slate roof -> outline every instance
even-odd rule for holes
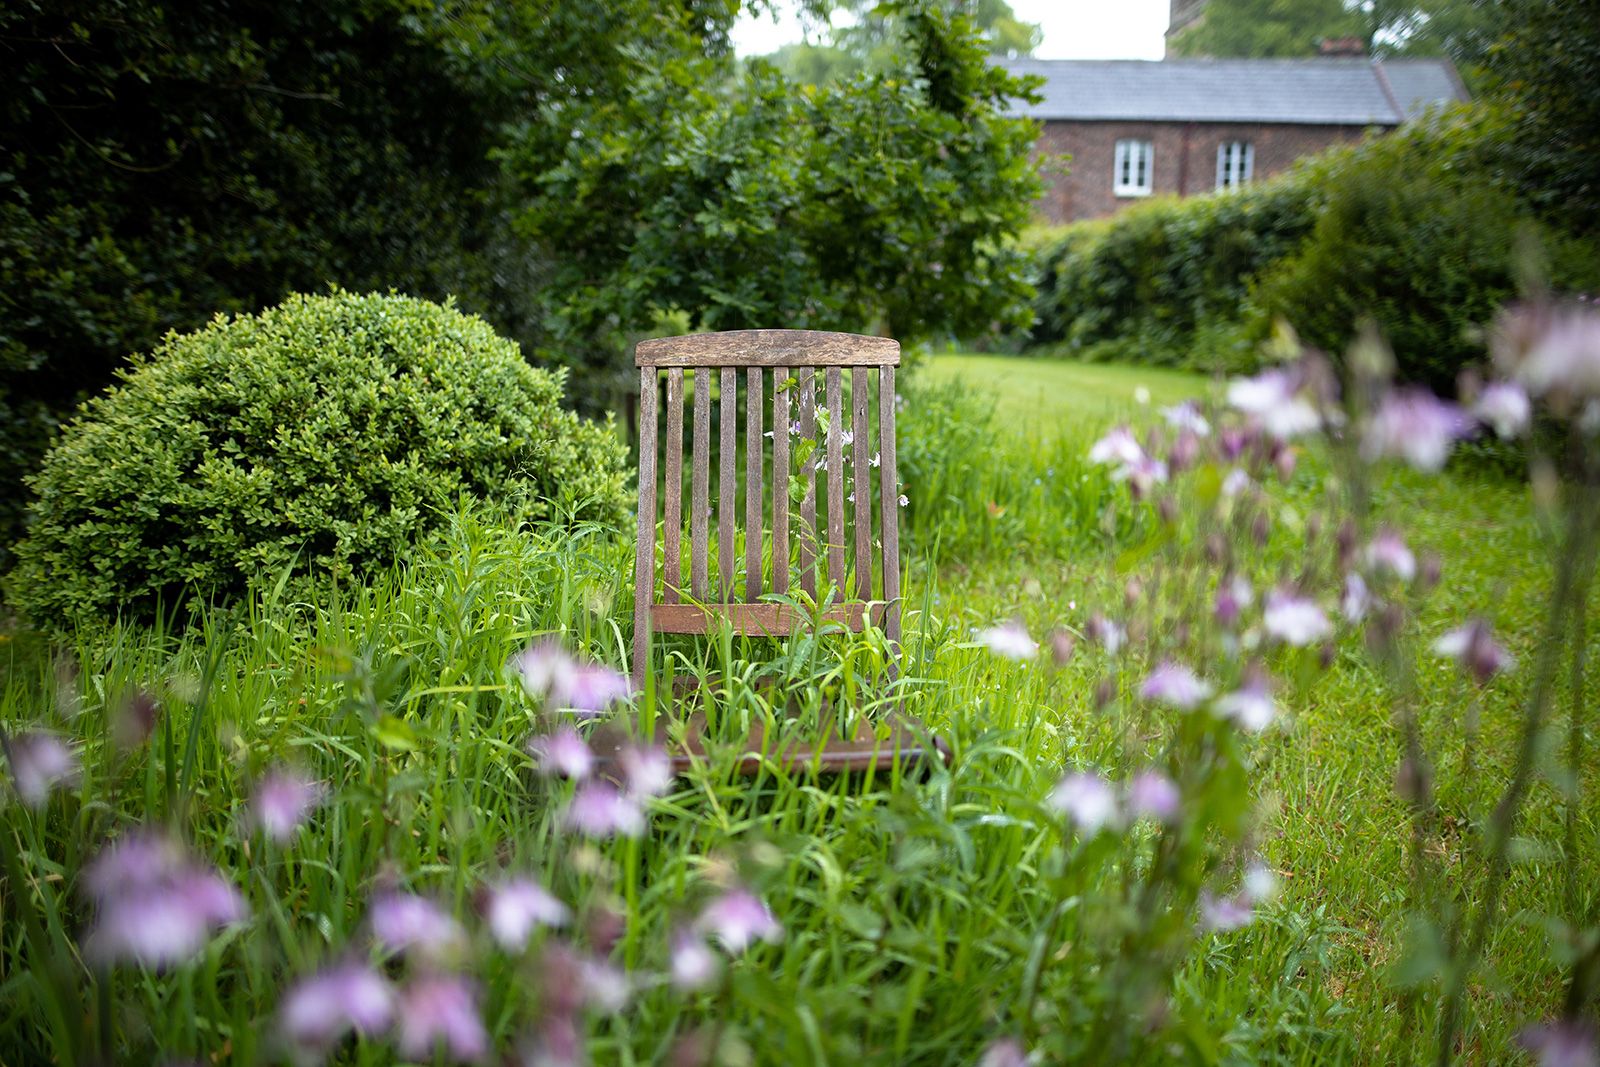
[[[1308,58],[1304,59],[1173,59],[1158,61],[1120,60],[1103,61],[1015,59],[1000,62],[1013,73],[1042,75],[1046,80],[1040,104],[1018,103],[1016,112],[1037,119],[1152,121],[1241,122],[1367,126],[1395,126],[1434,102],[1467,98],[1447,60],[1408,60],[1380,63],[1364,58]]]

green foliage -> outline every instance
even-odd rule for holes
[[[54,626],[122,613],[145,618],[161,603],[170,608],[197,592],[205,597],[237,595],[256,574],[328,572],[341,577],[389,564],[432,530],[461,494],[524,501],[531,516],[572,513],[616,520],[627,509],[623,447],[610,428],[581,421],[561,408],[562,377],[534,369],[484,321],[412,298],[335,294],[295,298],[257,315],[218,319],[195,333],[169,335],[151,355],[136,359],[115,388],[92,401],[66,431],[35,479],[31,534],[18,545],[10,596],[34,620]]]
[[[1174,53],[1181,56],[1235,57],[1306,57],[1318,55],[1323,40],[1352,37],[1359,39],[1370,55],[1448,55],[1460,62],[1472,62],[1482,50],[1484,35],[1499,17],[1490,5],[1473,0],[1207,0],[1202,17],[1171,40]]]

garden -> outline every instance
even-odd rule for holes
[[[1600,755],[1592,700],[1600,499],[1600,260],[1591,198],[1594,155],[1544,140],[1566,97],[1537,81],[1600,62],[1595,29],[1515,3],[1484,61],[1491,101],[1310,161],[1280,180],[1027,238],[1030,135],[962,5],[903,2],[879,13],[917,76],[872,69],[799,90],[759,63],[733,70],[723,7],[282,4],[263,33],[151,0],[0,16],[0,42],[34,42],[11,73],[19,151],[0,182],[0,410],[9,483],[0,628],[0,1063],[1030,1064],[1595,1063],[1600,980]],[[641,338],[774,325],[901,337],[897,431],[900,635],[833,622],[840,582],[772,594],[802,620],[787,637],[641,635],[634,620],[639,395],[626,389]],[[834,715],[876,732],[905,715],[930,754],[834,775],[748,739],[814,736]],[[797,474],[823,470],[845,430],[827,418],[769,425]],[[63,136],[43,110],[67,62],[85,82],[75,123],[106,122],[90,142]],[[1562,40],[1533,73],[1503,66],[1541,29]],[[823,534],[801,497],[768,486],[796,536]],[[709,438],[748,424],[723,377]],[[250,180],[196,148],[238,147]],[[391,92],[351,76],[381,54]],[[705,729],[683,767],[689,709]],[[646,672],[629,677],[634,643],[649,639]]]

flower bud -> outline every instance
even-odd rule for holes
[[[1115,702],[1117,695],[1117,686],[1114,678],[1108,676],[1100,680],[1096,687],[1095,694],[1095,706],[1097,710],[1103,710]]]

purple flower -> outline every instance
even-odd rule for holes
[[[1386,457],[1400,457],[1416,469],[1426,472],[1435,472],[1442,468],[1457,440],[1471,435],[1475,429],[1473,421],[1455,405],[1443,401],[1424,389],[1404,388],[1391,391],[1384,395],[1366,423],[1360,447],[1362,457],[1370,462]]]
[[[1561,307],[1534,304],[1520,306],[1501,313],[1491,332],[1491,346],[1497,364],[1538,397],[1553,393],[1574,398],[1600,396],[1600,311],[1578,304]]]
[[[1181,800],[1180,791],[1173,781],[1159,772],[1146,770],[1134,776],[1129,782],[1127,792],[1127,804],[1131,813],[1137,817],[1147,817],[1159,822],[1172,822],[1179,816]]]
[[[625,675],[603,665],[585,664],[577,667],[570,678],[569,688],[561,705],[584,712],[597,713],[603,711],[613,703],[629,699],[632,694],[630,679]]]
[[[1233,575],[1220,582],[1214,604],[1214,616],[1219,624],[1231,629],[1238,621],[1242,610],[1253,603],[1254,592],[1248,580],[1239,575]]]
[[[556,640],[547,638],[533,643],[512,658],[510,665],[518,674],[526,691],[537,699],[551,698],[560,703],[557,694],[564,694],[569,686],[571,674],[577,665],[563,647]]]
[[[1144,450],[1127,426],[1118,426],[1109,432],[1092,446],[1089,453],[1089,459],[1092,463],[1125,467],[1133,465],[1146,458]]]
[[[1253,910],[1251,904],[1241,896],[1217,898],[1208,891],[1202,891],[1199,900],[1201,926],[1204,930],[1215,932],[1231,932],[1247,925],[1253,920]]]
[[[1113,471],[1112,476],[1114,482],[1128,481],[1138,495],[1147,494],[1155,485],[1165,483],[1169,476],[1169,468],[1165,462],[1147,457],[1143,457],[1137,462],[1120,467]]]
[[[624,836],[637,837],[643,832],[645,824],[644,814],[636,799],[626,795],[605,782],[591,781],[579,785],[565,812],[564,821],[569,827],[585,835],[596,837]]]
[[[621,1011],[627,1006],[632,990],[632,984],[627,974],[622,968],[603,960],[592,957],[584,957],[579,963],[580,988],[585,1002],[595,1009],[608,1014],[614,1014]]]
[[[349,961],[335,965],[293,985],[284,997],[279,1008],[279,1025],[284,1036],[298,1052],[319,1056],[326,1055],[339,1040],[352,1031],[370,1038],[388,1029],[394,1017],[395,995],[387,980],[365,963]]]
[[[537,1031],[518,1046],[518,1058],[514,1061],[519,1067],[584,1067],[587,1061],[583,1038],[574,1018],[567,1014],[551,1014],[540,1023]]]
[[[258,783],[246,816],[246,824],[260,830],[270,839],[280,844],[289,840],[307,819],[312,811],[324,801],[325,790],[322,784],[298,772],[285,768],[277,768],[264,776]]]
[[[1498,437],[1508,439],[1520,437],[1531,425],[1531,403],[1527,393],[1520,385],[1510,382],[1494,382],[1485,387],[1473,406],[1472,412],[1477,418],[1493,427]]]
[[[1494,640],[1488,623],[1475,617],[1462,626],[1446,633],[1434,642],[1433,650],[1436,654],[1455,658],[1462,667],[1472,675],[1479,685],[1487,684],[1495,675],[1514,666],[1516,660]]]
[[[1251,416],[1270,436],[1282,440],[1314,431],[1320,427],[1322,421],[1315,407],[1303,394],[1302,376],[1283,369],[1270,369],[1253,378],[1233,380],[1228,386],[1227,400],[1232,407]]]
[[[775,942],[782,938],[782,927],[759,897],[745,889],[736,888],[721,895],[707,905],[698,918],[696,925],[698,929],[713,936],[732,954],[738,955],[757,939]]]
[[[978,1067],[1027,1067],[1028,1057],[1023,1045],[1017,1038],[1005,1037],[994,1041],[985,1048],[978,1063]]]
[[[85,940],[85,955],[99,966],[130,962],[158,970],[183,962],[199,952],[217,929],[243,921],[248,915],[248,908],[236,889],[213,870],[188,863],[153,880],[111,888],[100,900],[96,924]]]
[[[1221,482],[1220,491],[1223,497],[1232,498],[1247,490],[1253,483],[1248,474],[1241,468],[1233,467]]]
[[[1253,732],[1259,732],[1271,724],[1277,717],[1277,708],[1271,697],[1268,685],[1264,677],[1258,675],[1251,678],[1237,690],[1218,698],[1213,707],[1216,714],[1223,718],[1232,720],[1242,727]]]
[[[1371,600],[1366,582],[1359,573],[1353,571],[1346,575],[1341,598],[1341,614],[1352,624],[1358,623],[1366,616],[1371,604]]]
[[[54,734],[40,730],[13,735],[9,740],[9,762],[15,788],[22,802],[30,807],[37,808],[44,806],[53,790],[70,785],[78,779],[80,768],[78,756],[66,742]]]
[[[1115,655],[1124,644],[1126,636],[1124,629],[1115,622],[1095,613],[1089,620],[1086,626],[1086,633],[1090,640],[1102,646],[1108,654]]]
[[[702,937],[692,930],[680,929],[672,937],[670,963],[672,986],[682,992],[689,992],[706,988],[715,980],[720,972],[720,963]]]
[[[508,951],[519,951],[525,948],[533,930],[540,926],[563,927],[570,919],[570,910],[541,885],[528,877],[514,877],[487,888],[481,902],[481,907],[493,938]]]
[[[1391,529],[1385,529],[1377,534],[1367,546],[1364,554],[1367,565],[1375,571],[1386,571],[1403,582],[1410,582],[1416,575],[1416,561],[1415,557],[1399,533]]]
[[[1524,1028],[1518,1036],[1518,1043],[1537,1057],[1539,1067],[1597,1067],[1600,1063],[1600,1049],[1597,1045],[1595,1031],[1589,1024],[1568,1020]]]
[[[1161,409],[1160,413],[1169,425],[1176,429],[1187,431],[1198,437],[1209,436],[1211,426],[1200,412],[1196,403],[1189,399],[1179,404]]]
[[[1062,778],[1046,799],[1046,806],[1065,813],[1083,835],[1092,836],[1113,821],[1117,814],[1116,799],[1109,784],[1097,775],[1085,772],[1075,772]]]
[[[529,739],[527,746],[528,751],[537,758],[540,771],[545,774],[554,774],[576,779],[588,778],[593,768],[594,756],[590,748],[574,728],[569,725],[563,725],[550,735],[536,735]]]
[[[663,747],[652,745],[627,745],[618,752],[617,758],[621,768],[627,795],[633,798],[661,795],[669,791],[676,776],[669,756]]]
[[[1142,683],[1140,693],[1142,698],[1167,704],[1184,711],[1192,710],[1210,696],[1213,691],[1211,686],[1199,678],[1189,668],[1168,659],[1159,665]]]
[[[1033,658],[1038,653],[1038,646],[1021,623],[1013,621],[980,630],[975,634],[976,640],[995,654],[1007,659],[1024,660]]]
[[[398,891],[387,891],[376,897],[371,906],[370,921],[373,936],[384,947],[393,952],[407,952],[413,949],[430,958],[442,958],[456,954],[465,947],[466,933],[461,924],[437,902],[419,895]]]
[[[175,877],[185,869],[188,858],[183,846],[171,837],[147,830],[135,830],[102,849],[85,867],[81,882],[87,895],[98,902],[104,902],[120,892],[158,885]]]
[[[1279,589],[1268,595],[1263,614],[1263,624],[1268,634],[1291,645],[1304,646],[1325,638],[1331,634],[1332,628],[1321,608],[1312,600],[1285,589]]]
[[[432,975],[413,980],[402,992],[396,1019],[396,1047],[404,1058],[420,1062],[433,1059],[436,1050],[442,1045],[449,1058],[459,1062],[479,1062],[487,1058],[490,1050],[489,1036],[480,1017],[476,986],[461,977]]]
[[[597,714],[613,703],[631,697],[631,686],[628,677],[602,665],[580,663],[574,659],[552,638],[531,644],[511,659],[511,666],[519,675],[526,691],[535,698],[544,700],[551,707]]]

